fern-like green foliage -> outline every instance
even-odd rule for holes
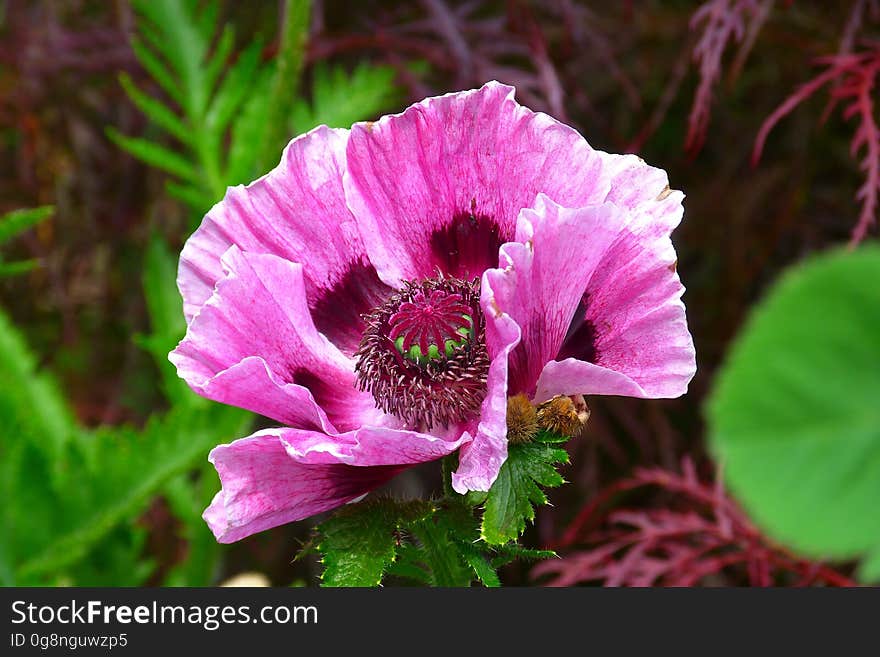
[[[251,416],[238,409],[218,405],[176,404],[168,414],[152,417],[143,430],[112,426],[90,431],[77,423],[53,378],[38,368],[24,337],[0,311],[0,492],[8,502],[0,507],[0,581],[3,585],[46,584],[139,585],[153,570],[142,558],[143,532],[135,520],[157,494],[173,488],[181,498],[181,486],[191,484],[182,475],[205,461],[208,450],[219,442],[226,442],[246,433]],[[202,521],[192,519],[202,509],[183,518],[187,532],[203,541],[210,533]],[[189,505],[204,508],[208,490],[198,494],[188,491]],[[202,572],[178,583],[210,584],[211,572]],[[206,480],[216,487],[214,476]]]
[[[54,210],[53,206],[42,206],[37,208],[14,210],[0,216],[0,245],[13,239],[21,233],[43,221],[53,214]],[[0,278],[26,273],[39,265],[39,261],[34,259],[6,262],[0,253]]]
[[[238,409],[210,403],[190,391],[166,358],[186,330],[175,282],[177,258],[160,238],[153,236],[145,253],[142,281],[151,323],[150,332],[135,339],[153,358],[170,410],[151,417],[143,428],[117,427],[85,428],[79,424],[52,376],[39,367],[25,337],[0,310],[0,492],[9,503],[0,505],[0,584],[138,585],[152,575],[156,565],[144,556],[145,530],[136,520],[156,497],[162,495],[180,523],[182,537],[187,541],[189,558],[171,567],[163,583],[175,585],[205,585],[214,583],[222,552],[200,515],[217,489],[217,477],[205,458],[212,446],[246,435],[253,416]],[[265,60],[260,39],[238,49],[232,27],[221,27],[216,0],[134,0],[137,22],[132,48],[154,84],[139,86],[125,74],[119,78],[130,99],[150,120],[149,134],[139,138],[107,130],[112,140],[144,162],[169,174],[168,192],[191,207],[196,220],[224,194],[227,185],[250,181],[270,167],[261,153],[274,152],[274,161],[279,160],[284,141],[293,133],[321,123],[343,126],[374,116],[395,102],[396,92],[390,70],[360,65],[349,75],[341,69],[317,67],[310,102],[295,96],[309,8],[301,3],[286,12],[281,52],[277,60]],[[0,243],[50,215],[50,207],[0,217]],[[287,70],[295,82],[278,78]],[[30,264],[10,263],[24,272]],[[279,103],[278,94],[291,96]]]
[[[372,65],[362,62],[349,73],[340,67],[331,67],[319,62],[314,68],[310,103],[302,98],[293,106],[292,123],[294,133],[302,133],[322,124],[335,128],[347,128],[357,121],[376,116],[383,110],[398,103],[400,94],[394,83],[395,71],[389,67]]]
[[[136,86],[124,73],[119,79],[130,99],[156,126],[176,142],[173,147],[165,146],[156,138],[135,138],[122,135],[110,128],[107,133],[116,143],[146,163],[170,174],[175,179],[168,184],[168,192],[201,212],[222,196],[227,185],[245,180],[250,174],[255,148],[253,134],[261,132],[266,108],[261,106],[272,68],[261,61],[262,42],[256,40],[234,55],[235,33],[228,25],[217,34],[218,3],[200,3],[193,0],[136,0],[134,7],[138,17],[137,32],[132,41],[132,47],[138,60],[165,95],[161,100]],[[234,146],[226,148],[230,138]]]
[[[125,136],[110,128],[109,137],[140,160],[169,174],[168,192],[194,209],[196,219],[222,197],[227,186],[251,181],[279,161],[285,140],[321,123],[343,128],[358,120],[369,118],[396,102],[397,94],[391,69],[360,65],[350,75],[340,68],[316,67],[311,103],[295,96],[308,13],[302,0],[288,3],[283,32],[282,49],[276,61],[262,58],[263,42],[257,39],[236,53],[232,27],[217,28],[218,3],[190,0],[136,0],[138,23],[132,46],[140,63],[163,93],[163,98],[156,98],[125,75],[119,78],[129,98],[152,122],[158,131],[146,137]]]
[[[188,390],[166,358],[185,329],[175,284],[176,258],[158,238],[153,238],[146,252],[143,282],[152,324],[151,334],[138,338],[155,359],[172,410],[152,417],[143,429],[121,427],[83,428],[76,420],[53,377],[39,367],[24,337],[0,310],[0,495],[12,502],[0,506],[0,584],[138,585],[152,574],[155,565],[144,559],[145,532],[136,519],[157,495],[164,495],[177,515],[190,548],[191,558],[171,570],[167,584],[204,585],[213,583],[220,549],[200,515],[216,489],[216,475],[207,463],[206,455],[214,445],[246,435],[252,416],[239,409],[209,403]]]
[[[476,509],[461,496],[453,499],[400,501],[384,497],[374,497],[358,504],[345,506],[317,527],[315,542],[303,551],[317,550],[325,569],[322,575],[322,586],[377,586],[389,576],[431,586],[470,586],[477,583],[487,587],[501,586],[496,569],[515,560],[536,560],[556,556],[552,551],[526,549],[513,542],[502,545],[490,545],[480,537],[480,520],[475,516]]]

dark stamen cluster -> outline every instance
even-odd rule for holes
[[[479,280],[466,281],[442,275],[436,278],[406,282],[402,289],[364,316],[367,326],[355,357],[359,389],[372,393],[378,407],[415,427],[430,429],[436,426],[446,427],[467,420],[478,412],[485,395],[489,360],[484,341],[484,322],[479,305]]]

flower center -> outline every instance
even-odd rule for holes
[[[367,326],[355,357],[359,389],[370,391],[379,408],[400,418],[417,428],[449,425],[465,421],[477,413],[484,398],[489,362],[484,343],[484,324],[479,305],[479,282],[441,276],[436,278],[406,282],[403,288],[365,316]]]
[[[472,308],[463,301],[461,295],[437,288],[428,294],[421,290],[417,291],[412,301],[403,302],[389,320],[390,331],[389,336],[398,351],[410,361],[421,365],[453,356],[456,349],[464,346],[473,333]]]

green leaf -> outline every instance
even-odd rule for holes
[[[168,355],[183,337],[187,328],[182,309],[182,300],[176,286],[177,258],[157,235],[152,235],[146,251],[143,272],[143,287],[152,330],[152,334],[148,337],[138,339],[138,344],[150,352],[162,376],[164,391],[169,400],[176,405],[191,406],[206,406],[203,399],[192,392],[186,384],[177,374],[176,368],[168,359]]]
[[[28,259],[30,260],[17,261],[8,263],[0,262],[0,278],[20,275],[33,270],[41,265],[42,261],[39,259]]]
[[[189,473],[172,479],[163,491],[164,496],[176,517],[182,525],[181,534],[187,545],[187,558],[172,568],[163,582],[163,586],[208,586],[215,583],[223,547],[216,539],[202,517],[203,512],[216,492],[216,476],[213,466],[206,462],[195,478]]]
[[[404,524],[432,512],[432,506],[428,503],[419,501],[404,503],[382,498],[376,498],[357,504],[344,507],[333,516],[317,527],[320,538],[316,548],[323,556],[324,571],[322,577],[322,586],[370,587],[379,585],[388,566],[394,561],[397,552],[398,534]]]
[[[258,163],[264,168],[272,167],[277,162],[279,153],[289,138],[289,119],[296,100],[308,36],[311,7],[311,2],[307,0],[287,0],[282,5],[280,46],[268,100],[268,119],[263,129],[262,150]]]
[[[495,554],[491,561],[492,566],[497,568],[517,560],[532,561],[537,561],[552,558],[557,558],[558,556],[554,551],[550,550],[531,549],[523,547],[515,543],[509,543],[504,545],[494,547]]]
[[[149,165],[186,180],[193,181],[198,180],[199,175],[191,162],[178,154],[155,142],[140,138],[128,137],[111,128],[107,128],[107,135],[116,144],[137,158]]]
[[[185,144],[191,144],[193,139],[192,133],[176,114],[164,104],[138,89],[127,74],[121,74],[119,78],[120,83],[130,100],[154,123]]]
[[[16,576],[19,581],[31,581],[64,568],[87,556],[93,548],[119,524],[141,512],[152,498],[171,480],[205,459],[208,451],[219,441],[228,441],[244,433],[250,422],[250,415],[239,409],[217,405],[209,410],[175,409],[164,417],[152,419],[142,433],[122,427],[102,429],[81,439],[81,451],[72,453],[67,460],[66,474],[57,480],[56,490],[67,497],[58,506],[67,508],[61,525],[53,528],[52,540],[43,545],[17,567]]]
[[[500,545],[517,539],[525,531],[526,521],[533,521],[535,516],[533,505],[547,504],[547,497],[539,486],[556,487],[565,482],[556,469],[556,464],[568,464],[568,456],[565,450],[542,443],[529,443],[518,445],[509,445],[508,457],[501,469],[498,478],[490,490],[485,503],[481,532],[483,539],[491,545]]]
[[[205,83],[205,70],[208,58],[210,36],[206,34],[209,21],[216,20],[217,2],[204,3],[201,27],[195,3],[181,0],[136,0],[133,4],[139,17],[138,32],[153,49],[164,57],[179,80],[184,108],[189,117],[203,115],[210,90]]]
[[[219,6],[216,1],[196,2],[189,0],[136,0],[137,32],[131,43],[137,57],[144,67],[180,108],[170,108],[162,100],[151,98],[122,77],[122,83],[131,99],[155,124],[180,141],[186,147],[182,153],[177,153],[152,141],[127,137],[110,131],[110,137],[123,148],[150,165],[172,174],[188,184],[171,183],[170,192],[202,214],[223,195],[228,184],[242,181],[230,179],[226,155],[230,122],[261,76],[260,43],[254,42],[230,65],[236,38],[232,28],[218,26]],[[256,153],[262,133],[266,128],[265,121],[251,148]],[[254,153],[249,168],[257,158]]]
[[[432,577],[428,568],[421,563],[421,555],[420,550],[417,546],[410,544],[403,544],[397,547],[397,559],[387,566],[386,575],[390,575],[410,580],[423,585],[428,586],[432,586]]]
[[[166,64],[162,62],[160,58],[152,52],[142,40],[135,37],[131,42],[132,49],[136,57],[143,67],[168,95],[173,100],[182,105],[184,95],[179,84],[169,70]]]
[[[148,243],[144,265],[143,284],[146,301],[154,334],[162,336],[172,348],[183,336],[186,330],[186,324],[183,313],[183,302],[176,286],[177,266],[177,256],[171,252],[163,240],[154,234]]]
[[[864,558],[860,565],[857,573],[859,580],[867,584],[880,584],[880,550],[875,550]]]
[[[185,184],[180,184],[167,180],[165,186],[167,193],[172,197],[183,202],[196,212],[196,219],[201,220],[205,209],[211,206],[215,199],[203,188],[197,185]]]
[[[449,515],[457,510],[453,508],[438,508],[433,514],[409,525],[409,529],[418,540],[420,548],[419,556],[427,567],[432,585],[439,587],[469,587],[473,579],[472,570],[462,551],[462,540],[456,535],[455,528],[457,524]]]
[[[228,61],[233,49],[235,38],[233,29],[227,25],[221,30],[220,37],[214,50],[206,60],[206,64],[203,71],[204,81],[204,87],[207,97],[212,92],[221,74],[228,66]],[[216,26],[216,16],[206,16],[205,29],[212,33]],[[208,5],[216,8],[218,5]]]
[[[880,248],[871,245],[852,252],[837,251],[813,259],[788,271],[754,312],[732,348],[708,404],[709,438],[728,485],[756,521],[772,536],[810,557],[847,559],[880,551],[880,414]]]
[[[0,244],[10,240],[19,234],[41,222],[53,214],[54,210],[54,206],[42,206],[35,208],[14,210],[5,214],[0,217]]]
[[[355,122],[376,117],[399,102],[401,93],[395,82],[395,72],[392,68],[361,63],[349,75],[341,66],[329,67],[320,62],[315,66],[311,104],[301,100],[294,106],[292,121],[295,133],[302,133],[322,124],[332,127],[348,128]]]
[[[478,578],[486,587],[493,588],[501,586],[500,580],[495,569],[489,562],[481,551],[475,545],[468,543],[459,543],[458,549],[466,561]]]
[[[212,102],[209,110],[205,118],[206,129],[214,133],[220,133],[226,129],[234,115],[238,111],[251,89],[254,77],[260,69],[260,58],[262,47],[262,42],[254,40],[238,57],[236,61],[228,70]]]
[[[76,429],[76,422],[54,378],[38,367],[37,360],[23,336],[0,309],[0,387],[0,457],[5,458],[7,449],[15,441],[32,439],[34,447],[44,453],[49,460],[57,459]]]
[[[246,100],[231,128],[231,137],[227,161],[226,178],[230,185],[249,182],[259,175],[259,161],[262,138],[269,113],[268,91],[271,83],[274,66],[266,67],[256,75],[253,84],[252,91]],[[280,147],[277,154],[276,163],[281,157]]]

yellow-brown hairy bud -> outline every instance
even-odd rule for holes
[[[537,411],[537,420],[539,428],[561,436],[575,437],[579,434],[589,418],[590,412],[582,396],[572,397],[559,395],[539,405]]]
[[[536,409],[524,394],[519,394],[508,399],[506,416],[507,420],[507,437],[509,442],[513,444],[520,444],[530,442],[538,432],[538,422]]]

